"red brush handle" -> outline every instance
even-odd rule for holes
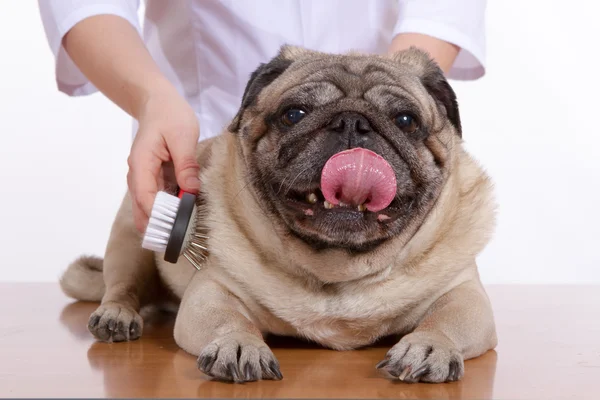
[[[190,193],[185,191],[186,190],[179,189],[179,192],[177,194],[177,198],[178,196],[181,201],[181,197],[182,199],[184,193]]]
[[[190,192],[185,192],[187,191],[180,189],[176,189],[178,190],[177,194],[177,198],[178,196],[181,201],[181,197],[182,198],[184,193],[188,193]]]

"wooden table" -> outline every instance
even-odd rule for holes
[[[143,339],[134,342],[110,344],[96,343],[87,331],[86,322],[97,304],[73,302],[64,296],[55,284],[33,284],[1,283],[0,291],[0,397],[163,397],[360,398],[512,399],[600,399],[600,286],[489,286],[488,291],[494,305],[500,343],[497,349],[466,363],[466,377],[460,382],[445,384],[408,384],[386,380],[373,367],[384,355],[390,344],[383,344],[359,351],[339,352],[321,349],[296,341],[279,339],[271,342],[275,354],[280,362],[284,380],[279,382],[267,381],[238,385],[211,381],[195,368],[195,358],[178,349],[172,337],[173,317],[166,315],[155,317],[145,326]]]

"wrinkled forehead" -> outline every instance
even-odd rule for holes
[[[347,55],[336,55],[324,57],[314,56],[296,61],[259,96],[259,106],[269,108],[277,104],[288,103],[307,103],[317,106],[327,104],[340,98],[377,99],[381,100],[387,97],[403,97],[412,102],[424,106],[427,100],[426,93],[414,69],[383,57],[374,56],[370,57]]]

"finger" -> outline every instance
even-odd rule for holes
[[[140,233],[144,233],[148,223],[149,219],[149,217],[142,212],[140,207],[134,204],[134,205],[132,209],[134,221],[136,228]]]
[[[154,145],[150,142],[141,141],[133,145],[131,154],[128,160],[131,176],[130,191],[132,195],[134,217],[136,221],[136,227],[141,231],[145,230],[158,188],[158,181],[162,163],[162,159],[157,155],[160,150],[155,148],[161,145]]]
[[[167,144],[174,164],[176,179],[178,184],[182,190],[193,193],[197,193],[200,188],[200,181],[198,176],[200,168],[196,159],[196,149],[198,141],[198,136],[197,132],[192,131],[190,132],[185,132],[169,137]]]
[[[129,189],[129,193],[130,199],[132,206],[132,215],[136,229],[141,233],[145,232],[145,227],[147,224],[147,220],[137,204],[136,200],[132,192],[133,182],[131,170],[129,170],[127,174],[127,184]]]

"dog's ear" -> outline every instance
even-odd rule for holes
[[[449,121],[450,121],[456,130],[458,136],[462,138],[462,128],[458,104],[455,92],[454,91],[444,76],[443,72],[436,63],[429,69],[428,73],[421,78],[423,84],[432,97],[438,101],[444,108]]]
[[[267,63],[263,63],[252,73],[246,86],[243,94],[240,108],[228,128],[230,132],[236,133],[239,131],[242,117],[245,110],[256,102],[260,92],[270,84],[286,70],[294,61],[285,57],[280,53]]]
[[[462,129],[458,104],[455,92],[450,85],[445,77],[443,72],[436,62],[425,52],[415,47],[410,47],[409,49],[398,52],[393,56],[395,60],[405,65],[412,67],[416,73],[420,78],[423,85],[431,96],[435,99],[445,112],[448,119],[454,127],[459,137],[462,137]]]

